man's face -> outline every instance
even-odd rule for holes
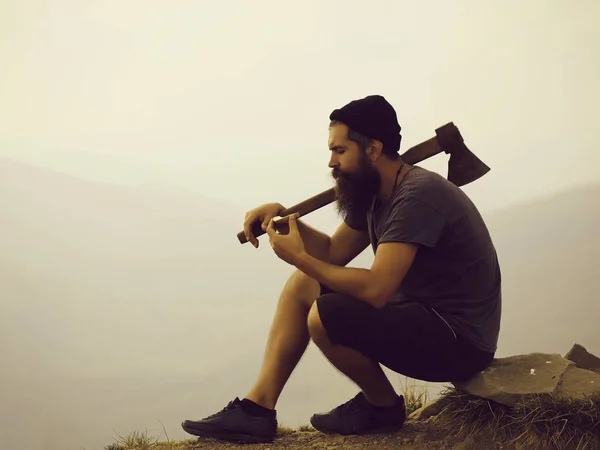
[[[373,166],[366,153],[359,148],[357,143],[347,139],[348,127],[340,123],[329,128],[329,147],[331,151],[329,166],[332,170],[332,176],[336,181],[337,197],[336,208],[341,217],[351,213],[363,214],[367,212],[371,205],[373,198],[378,192],[381,180],[379,172]]]

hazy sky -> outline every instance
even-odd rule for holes
[[[0,156],[72,174],[85,179],[162,188],[168,184],[247,209],[271,200],[290,206],[331,186],[327,130],[329,112],[354,99],[378,93],[395,105],[403,131],[402,151],[434,135],[435,128],[454,120],[469,146],[493,171],[465,189],[484,212],[600,180],[598,109],[600,102],[600,1],[522,0],[307,1],[1,0],[0,9]],[[132,190],[48,180],[33,171],[0,179],[10,188],[3,190],[0,301],[4,348],[0,349],[9,370],[0,374],[0,404],[8,405],[0,419],[0,436],[8,434],[25,449],[105,448],[114,428],[126,433],[155,426],[159,416],[173,437],[183,436],[178,423],[189,415],[211,412],[235,395],[243,395],[258,369],[275,300],[290,268],[275,257],[263,238],[259,250],[239,245],[235,236],[242,223],[230,223],[228,212],[194,196],[163,203]],[[516,221],[506,214],[507,225],[496,228],[506,285],[504,351],[571,345],[574,339],[597,348],[589,292],[598,292],[592,261],[598,261],[596,240],[579,237],[571,230],[595,224],[582,210],[594,211],[594,198],[575,204],[567,196],[538,222]],[[328,408],[347,399],[347,389],[314,347],[282,400],[285,421],[306,420],[313,408]],[[169,385],[157,378],[145,385],[69,385],[63,393],[23,379],[38,366],[54,368],[38,374],[45,384],[51,373],[93,374],[172,373],[173,377],[196,370],[214,378],[197,378],[196,384]],[[332,231],[331,208],[311,215],[310,223]],[[447,156],[439,155],[424,166],[446,173]],[[554,229],[564,232],[564,247],[547,244]],[[200,357],[214,350],[213,343],[219,342],[218,360]],[[216,225],[203,217],[215,214],[228,223]],[[332,377],[326,392],[315,389]],[[524,246],[535,235],[537,248]],[[532,330],[532,322],[552,325]],[[17,387],[3,380],[17,379]]]
[[[0,155],[66,171],[82,177],[136,184],[145,183],[175,184],[249,207],[265,201],[280,201],[288,206],[331,186],[328,167],[327,128],[329,112],[349,101],[375,92],[384,95],[396,107],[403,130],[403,150],[433,135],[435,128],[451,120],[459,126],[468,146],[493,169],[485,178],[466,188],[484,211],[598,179],[597,107],[600,102],[599,2],[592,0],[574,2],[540,0],[493,2],[474,0],[452,1],[314,1],[301,3],[229,1],[22,1],[4,1],[0,7]],[[445,173],[446,156],[440,155],[425,165]]]

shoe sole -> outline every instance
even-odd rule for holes
[[[347,436],[352,435],[368,435],[389,433],[399,431],[403,428],[404,424],[398,425],[391,425],[377,428],[366,431],[360,432],[345,432],[333,430],[326,429],[316,426],[311,423],[311,424],[316,430],[326,434],[335,434]]]
[[[182,423],[182,428],[188,433],[198,437],[212,438],[231,442],[244,443],[271,443],[275,438],[271,438],[247,434],[223,431],[215,430],[207,430],[209,429],[202,430],[189,427]]]

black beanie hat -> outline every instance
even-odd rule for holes
[[[399,152],[401,139],[400,132],[401,128],[397,120],[396,112],[390,103],[381,95],[372,95],[361,99],[352,101],[343,107],[335,110],[330,115],[330,120],[342,122],[353,130],[361,133],[372,139],[377,139],[383,143],[383,152],[389,154]]]

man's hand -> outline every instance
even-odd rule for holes
[[[288,264],[295,265],[302,257],[306,253],[304,243],[300,234],[296,220],[299,215],[297,213],[289,217],[289,232],[286,234],[278,234],[275,228],[274,219],[270,220],[266,231],[269,236],[270,244],[277,256]]]
[[[252,232],[252,227],[256,222],[260,222],[262,230],[265,231],[268,224],[271,218],[275,217],[285,209],[284,206],[278,203],[269,203],[260,206],[246,213],[243,227],[246,238],[255,248],[259,248],[259,242]]]

